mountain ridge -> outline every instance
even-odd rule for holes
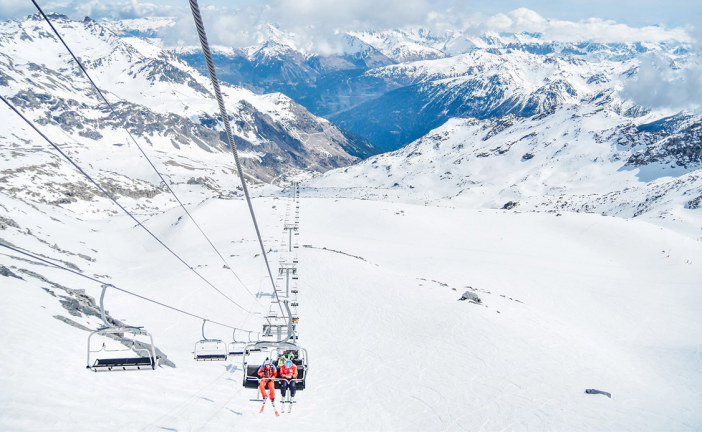
[[[127,158],[142,159],[133,149],[123,130],[128,130],[158,160],[162,170],[176,182],[186,184],[190,179],[180,163],[171,163],[182,157],[212,164],[226,166],[232,163],[228,142],[219,128],[219,114],[209,88],[209,80],[171,54],[141,38],[132,37],[120,38],[94,20],[74,21],[58,15],[51,15],[52,21],[79,57],[114,108],[116,115],[102,105],[91,87],[40,16],[34,15],[25,20],[0,23],[0,77],[3,95],[59,143],[66,143],[79,153],[78,158],[104,157],[120,147]],[[344,150],[365,149],[370,145],[359,137],[343,132],[327,120],[314,116],[283,94],[256,95],[240,87],[222,85],[243,167],[250,179],[269,182],[283,175],[321,171],[349,164],[358,159]],[[12,114],[1,134],[5,140],[4,150],[19,152],[26,150],[10,143],[16,138],[42,146],[46,144]],[[145,182],[154,182],[147,164],[137,177]],[[213,182],[221,188],[231,188],[231,181],[216,177]]]

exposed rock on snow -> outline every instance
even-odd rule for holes
[[[478,295],[469,290],[466,290],[458,300],[461,301],[468,300],[472,303],[476,304],[480,304],[483,302],[482,301]]]
[[[3,265],[0,265],[0,275],[7,277],[12,277],[23,280],[24,279],[20,276],[19,276],[14,273],[8,268]]]
[[[605,391],[594,389],[586,389],[585,392],[587,394],[601,394],[606,396],[611,399],[612,396],[611,393]]]

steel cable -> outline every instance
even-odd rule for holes
[[[169,184],[147,155],[134,137],[126,127],[123,128],[131,140],[136,146],[163,183],[199,231],[205,238],[212,248],[220,258],[227,268],[234,276],[259,306],[263,307],[256,299],[254,294],[248,288],[234,271],[213,243],[187,209],[173,190]],[[107,99],[88,73],[86,69],[67,44],[42,9],[35,0],[31,0],[49,26],[72,57],[101,99],[108,107],[113,115],[119,117],[116,111],[112,105]]]
[[[252,313],[250,311],[232,299],[220,290],[203,276],[168,246],[161,240],[129,211],[124,207],[108,192],[101,186],[86,172],[43,133],[28,119],[18,110],[4,97],[0,94],[0,99],[42,137],[82,174],[108,198],[113,202],[125,213],[151,236],[155,240],[202,280],[212,288],[235,305],[247,313]]]
[[[198,3],[197,0],[189,0],[191,9],[210,76],[214,90],[216,99],[221,113],[222,119],[229,144],[236,163],[237,169],[249,209],[265,263],[272,286],[273,292],[281,312],[281,316],[285,316],[280,300],[278,296],[275,283],[255,215],[250,196],[244,177],[243,171],[233,137],[228,117],[214,65]]]
[[[85,275],[77,271],[53,262],[48,259],[43,258],[25,250],[5,244],[4,242],[0,241],[0,246],[4,247],[13,251],[44,263],[69,272],[89,280],[109,287],[124,293],[158,305],[169,309],[198,319],[203,320],[234,330],[238,330],[249,333],[258,333],[253,331],[243,329],[206,318],[198,315],[166,304],[116,286],[112,284],[104,282],[90,276]]]

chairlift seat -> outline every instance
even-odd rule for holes
[[[227,360],[228,354],[203,354],[197,355],[195,356],[195,360],[200,361],[223,361]]]
[[[194,355],[194,359],[198,361],[227,361],[228,352],[227,345],[222,341],[218,339],[203,339],[195,344]]]
[[[246,375],[244,378],[244,388],[258,388],[259,384],[259,378],[257,374],[260,367],[260,365],[247,365]],[[296,360],[293,362],[297,365],[298,371],[298,380],[296,384],[296,389],[301,390],[305,389],[306,373],[306,369],[301,360]],[[275,384],[275,389],[281,389],[281,383],[279,379],[276,379]]]
[[[103,371],[120,371],[150,369],[155,369],[157,363],[155,358],[150,357],[132,357],[128,358],[116,358],[96,359],[92,366],[86,366],[96,372]]]
[[[244,373],[243,384],[245,388],[257,388],[259,384],[259,378],[257,374],[262,360],[262,356],[256,357],[255,364],[250,364],[248,354],[252,352],[256,349],[267,352],[269,358],[282,357],[286,358],[293,353],[293,361],[298,370],[298,380],[295,387],[299,390],[303,390],[306,386],[306,377],[308,369],[308,359],[306,350],[298,346],[294,343],[286,342],[269,342],[261,341],[257,343],[248,345],[245,351],[243,359],[243,365]],[[280,377],[275,382],[275,387],[280,389]]]

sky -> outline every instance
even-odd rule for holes
[[[654,25],[669,27],[694,26],[702,22],[702,0],[566,0],[562,1],[544,0],[512,0],[490,1],[464,0],[385,0],[381,2],[374,0],[272,0],[265,2],[249,0],[222,1],[210,0],[200,0],[200,5],[203,9],[209,7],[232,10],[239,8],[268,8],[269,13],[262,15],[282,16],[305,23],[331,21],[336,24],[359,21],[382,24],[408,22],[413,24],[425,20],[430,13],[447,11],[464,16],[482,15],[487,17],[521,8],[527,8],[546,18],[575,21],[597,18],[609,20],[635,27]],[[75,18],[82,18],[86,14],[95,19],[107,16],[129,18],[176,14],[188,7],[188,0],[38,0],[42,7],[59,11]],[[18,18],[33,12],[34,8],[30,0],[0,0],[0,19]]]
[[[702,22],[702,0],[568,0],[564,1],[542,0],[507,0],[490,2],[473,0],[338,0],[270,0],[266,1],[240,0],[231,1],[199,0],[211,43],[233,47],[251,46],[268,37],[256,33],[258,27],[273,23],[286,32],[293,33],[299,49],[330,53],[339,51],[338,34],[349,31],[382,30],[418,25],[433,31],[459,30],[465,33],[475,34],[487,31],[510,32],[528,31],[541,33],[548,39],[565,41],[578,40],[591,40],[602,42],[660,41],[670,39],[690,39]],[[176,18],[176,25],[163,30],[159,37],[169,45],[191,45],[196,41],[187,0],[37,0],[46,12],[59,12],[77,20],[84,17],[116,19],[167,16]],[[21,18],[36,11],[30,0],[0,0],[0,19]]]

